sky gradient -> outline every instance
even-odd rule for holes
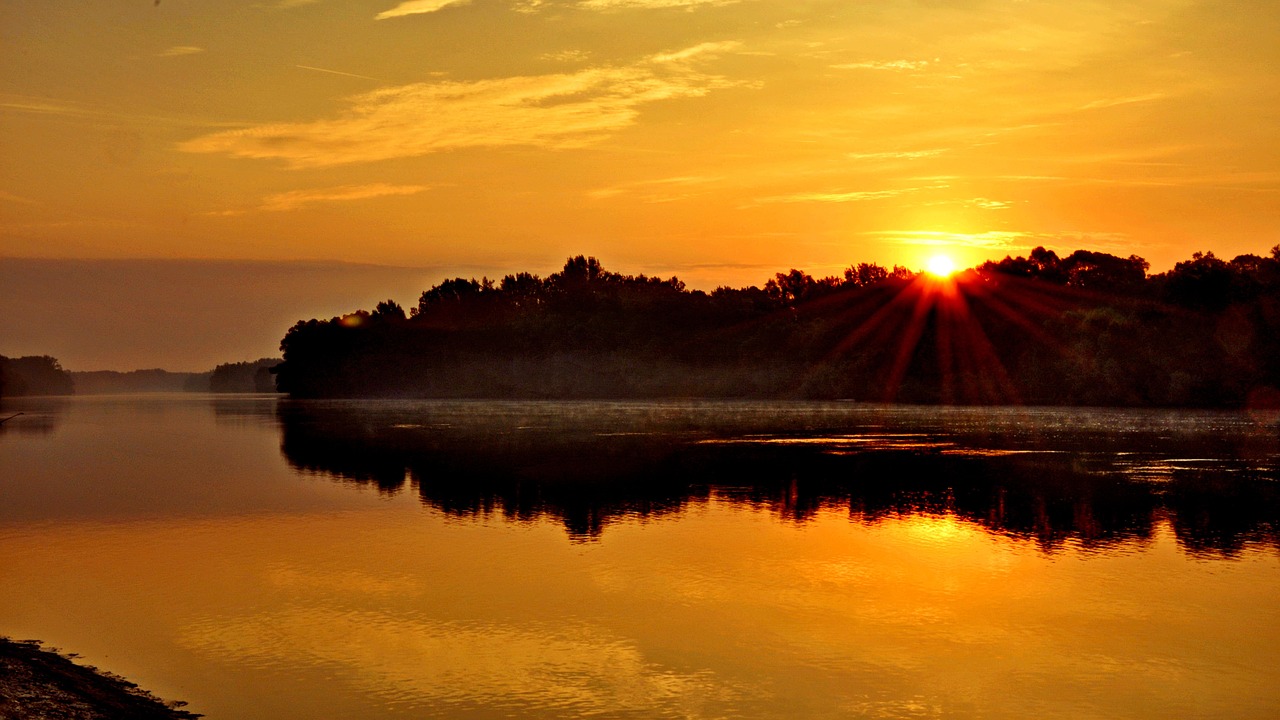
[[[929,255],[945,249],[962,267],[1043,246],[1142,255],[1158,272],[1202,249],[1225,257],[1267,252],[1280,238],[1280,3],[1264,0],[948,0],[243,0],[61,0],[55,3],[0,2],[0,258],[311,262],[440,269],[423,280],[423,289],[451,273],[552,272],[571,254],[595,254],[613,271],[679,276],[695,287],[757,284],[792,266],[825,276],[858,261],[922,268]],[[260,293],[246,278],[239,296]]]

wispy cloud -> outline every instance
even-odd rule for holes
[[[907,159],[918,159],[937,156],[947,151],[947,149],[935,149],[912,151],[899,151],[864,153],[851,153],[845,154],[847,158],[855,160],[884,160]]]
[[[413,185],[395,185],[383,183],[297,190],[269,195],[253,210],[272,212],[284,212],[297,210],[312,204],[355,201],[381,197],[414,195],[428,190],[429,186]],[[209,212],[204,214],[214,216],[237,216],[246,214],[251,211],[242,209]]]
[[[967,247],[993,251],[1010,252],[1022,248],[1041,246],[1074,250],[1083,248],[1104,249],[1132,249],[1134,243],[1131,237],[1123,233],[1096,231],[1059,231],[1055,232],[1019,231],[988,231],[973,233],[911,230],[863,231],[862,236],[875,237],[896,244],[938,247]]]
[[[157,54],[158,57],[176,57],[197,54],[205,52],[205,48],[194,46],[173,46]]]
[[[992,250],[1005,250],[1025,241],[1031,234],[1014,231],[989,231],[977,233],[965,233],[934,231],[898,231],[874,231],[862,233],[863,235],[877,237],[891,243],[911,245],[958,247],[968,247]]]
[[[923,69],[934,63],[940,62],[940,57],[932,60],[902,60],[880,61],[868,61],[851,63],[833,64],[828,67],[835,69],[862,69],[898,71]]]
[[[385,82],[379,79],[367,76],[329,69],[304,65],[295,65],[296,68],[335,75],[353,78],[368,80],[376,82]]]
[[[1006,209],[1012,206],[1011,202],[980,197],[967,200],[966,204],[984,209],[993,210],[997,210]]]
[[[321,0],[273,0],[270,2],[263,2],[255,3],[250,6],[256,9],[273,10],[289,10],[294,8],[317,4]]]
[[[520,145],[559,149],[587,146],[635,122],[643,105],[669,99],[703,96],[714,89],[733,86],[738,83],[699,70],[695,63],[729,46],[719,42],[647,58],[632,65],[595,67],[572,73],[514,77],[465,82],[420,83],[382,89],[348,98],[349,109],[339,117],[300,123],[279,123],[205,135],[180,144],[182,151],[226,154],[234,157],[282,160],[295,169],[419,156],[453,149]]]
[[[449,6],[470,4],[471,0],[406,0],[395,7],[377,14],[374,19],[381,20],[398,17],[435,12]]]
[[[589,50],[573,49],[554,52],[545,53],[540,57],[544,60],[559,62],[580,62],[588,59],[592,54]]]
[[[214,127],[243,127],[244,123],[218,122],[197,118],[189,118],[128,113],[109,108],[66,100],[18,95],[0,94],[0,111],[5,111],[54,116],[72,120],[81,120],[91,122],[100,122],[106,120],[117,122],[161,125],[184,126],[207,128]]]
[[[719,42],[708,42],[673,52],[656,54],[651,58],[653,62],[662,63],[676,63],[688,61],[702,55],[715,55],[734,50],[742,45],[737,41],[721,41]]]
[[[931,190],[947,189],[948,185],[944,184],[936,184],[926,186],[864,191],[802,192],[754,199],[750,205],[754,205],[778,203],[800,203],[807,202],[830,203],[844,203],[884,199]]]
[[[957,206],[973,207],[988,210],[1000,210],[1007,209],[1013,206],[1014,202],[1010,201],[998,200],[982,197],[959,199],[949,199],[923,203],[927,206]]]
[[[1125,97],[1101,99],[1087,103],[1079,108],[1081,110],[1087,110],[1107,108],[1129,104],[1149,102],[1161,99],[1168,97],[1167,93],[1159,92],[1145,94]]]
[[[838,192],[805,192],[759,198],[754,201],[755,204],[808,202],[839,203],[881,199],[899,196],[906,193],[915,192],[915,189],[897,189],[893,190],[860,191]]]
[[[270,211],[291,211],[316,203],[343,202],[390,196],[400,196],[417,194],[426,191],[429,187],[418,185],[393,185],[380,183],[375,184],[347,186],[319,189],[297,190],[271,195],[264,199],[260,209]]]
[[[583,0],[579,4],[583,8],[598,9],[633,8],[646,9],[679,8],[687,8],[691,9],[698,6],[711,5],[728,5],[737,3],[741,0]]]
[[[677,176],[650,180],[638,181],[590,191],[586,195],[593,199],[605,199],[636,191],[647,191],[646,202],[665,202],[688,197],[690,193],[651,192],[657,189],[684,188],[700,186],[716,182],[724,178],[716,176]]]

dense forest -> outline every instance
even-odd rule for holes
[[[217,393],[266,393],[275,392],[275,381],[270,371],[281,360],[270,358],[265,358],[254,361],[218,364],[209,376],[202,390]]]
[[[278,389],[297,397],[516,397],[539,398],[730,397],[824,398],[931,403],[1201,406],[1280,406],[1280,250],[1279,245],[1266,257],[1245,254],[1228,261],[1200,252],[1166,272],[1149,276],[1146,260],[1081,250],[1064,257],[1043,248],[943,278],[865,263],[850,266],[841,277],[815,278],[799,270],[778,274],[763,287],[688,290],[680,280],[610,273],[594,258],[575,256],[548,278],[520,272],[499,281],[451,278],[426,291],[408,312],[391,300],[342,317],[298,322],[281,341],[285,361],[276,369]]]
[[[72,394],[74,390],[71,374],[63,369],[57,359],[47,356],[30,356],[15,358],[0,357],[0,396],[55,395],[65,395]]]
[[[171,372],[160,369],[144,369],[124,372],[116,371],[66,371],[55,357],[43,356],[8,358],[0,355],[0,397],[8,396],[177,392],[251,393],[275,392],[275,382],[269,370],[281,360],[268,358],[251,361],[220,364],[208,372]]]
[[[173,392],[208,392],[210,373],[173,372],[155,368],[129,371],[71,371],[76,394],[111,394]]]

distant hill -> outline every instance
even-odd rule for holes
[[[152,392],[207,392],[209,388],[209,379],[212,373],[171,372],[160,369],[144,369],[127,372],[105,371],[70,372],[76,394],[106,394]]]

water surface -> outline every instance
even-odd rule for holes
[[[1271,718],[1280,715],[1280,441],[1275,417],[1203,412],[882,407],[835,403],[288,402],[265,396],[156,396],[7,400],[3,410],[26,412],[0,433],[0,633],[45,639],[214,718],[675,717]]]

